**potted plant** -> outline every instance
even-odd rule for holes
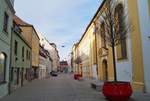
[[[119,81],[117,79],[116,62],[116,60],[115,55],[116,57],[115,50],[115,46],[116,46],[126,40],[127,36],[127,33],[130,31],[131,27],[130,25],[126,23],[126,14],[124,14],[123,5],[118,3],[116,2],[118,1],[110,0],[106,0],[105,3],[105,7],[104,11],[101,16],[101,18],[106,25],[107,26],[106,31],[108,31],[104,34],[101,34],[101,36],[107,43],[112,49],[113,60],[114,76],[114,81],[105,81],[103,86],[103,90],[102,91],[104,95],[108,100],[115,101],[126,101],[132,94],[132,89],[130,83],[131,82],[127,82]]]

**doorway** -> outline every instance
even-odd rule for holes
[[[108,69],[107,60],[103,60],[102,64],[103,72],[103,80],[106,81],[108,80]]]

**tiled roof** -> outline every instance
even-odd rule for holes
[[[34,26],[24,21],[20,18],[18,16],[14,15],[13,19],[17,25],[30,26]]]
[[[16,24],[21,26],[28,27],[32,27],[36,34],[38,38],[39,39],[40,39],[38,35],[37,34],[36,30],[35,30],[34,26],[24,21],[20,18],[18,16],[14,15],[13,19]]]

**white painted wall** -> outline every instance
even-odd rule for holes
[[[144,66],[144,70],[145,86],[146,92],[150,93],[150,79],[149,74],[150,76],[149,72],[150,74],[150,39],[147,37],[150,36],[150,14],[149,14],[150,12],[148,8],[149,5],[148,4],[148,0],[138,0],[138,7],[139,5],[138,11],[139,9],[140,24],[142,40],[143,57]]]
[[[117,61],[116,65],[117,73],[117,79],[120,81],[128,81],[132,82],[132,61],[131,46],[130,33],[128,33],[127,46],[127,51],[128,59],[124,61],[125,60],[121,61]],[[127,9],[128,11],[127,7],[128,7],[127,3],[128,5],[127,0],[121,3],[124,3],[126,11]],[[126,19],[127,21],[126,22],[128,23],[128,18]],[[121,1],[123,0],[119,0]]]
[[[116,63],[117,71],[117,79],[120,81],[128,81],[132,82],[132,57],[130,56],[132,56],[131,52],[131,48],[130,43],[131,45],[130,40],[129,38],[128,43],[128,60],[124,61],[121,61]]]
[[[93,79],[97,79],[96,80],[98,79],[97,72],[97,66],[95,65],[93,65],[92,68]]]
[[[48,40],[45,39],[47,38],[43,37],[45,36],[40,33],[38,33],[38,35],[40,39],[40,43],[43,47],[44,45],[44,49],[48,50],[49,54],[50,52],[50,56],[54,61],[54,57],[56,57],[52,54],[54,54],[54,49],[55,51],[54,47],[53,47],[49,44]],[[47,61],[48,72],[50,72],[51,71],[53,67],[52,68],[53,64],[51,61]]]

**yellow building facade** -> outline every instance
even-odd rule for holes
[[[95,46],[96,48],[95,35],[95,27],[94,23],[91,23],[86,30],[84,34],[80,40],[78,44],[76,44],[73,46],[73,50],[72,53],[73,51],[74,69],[76,73],[78,73],[82,74],[84,77],[93,78],[97,78],[97,65],[96,54],[96,50]],[[81,59],[81,63],[77,64],[79,63],[75,63],[75,60],[78,60]]]
[[[124,40],[119,44],[115,46],[116,60],[117,77],[118,81],[127,81],[131,82],[132,86],[135,91],[139,91],[141,92],[145,91],[149,92],[149,81],[150,81],[147,76],[146,71],[148,67],[147,62],[144,61],[149,58],[143,55],[149,50],[148,46],[144,49],[145,45],[144,47],[143,41],[144,31],[143,32],[141,31],[145,28],[142,29],[141,25],[144,20],[145,19],[139,18],[142,13],[142,6],[143,6],[140,0],[115,0],[112,2],[117,2],[115,6],[114,15],[118,20],[118,21],[121,19],[119,19],[121,15],[119,15],[120,12],[126,14],[126,18],[125,22],[130,25],[131,25],[131,29],[127,34],[127,38]],[[77,67],[77,65],[73,68],[81,68],[79,69],[75,69],[76,71],[77,72],[82,73],[84,77],[93,78],[104,81],[107,80],[111,81],[114,80],[114,71],[113,64],[112,49],[108,44],[106,40],[101,36],[106,33],[108,32],[104,30],[109,27],[103,22],[102,16],[108,6],[107,3],[110,0],[104,0],[98,9],[96,13],[87,28],[85,32],[76,46],[76,48],[73,48],[73,53],[74,61],[77,57],[81,57],[82,62]],[[150,5],[148,0],[147,3],[147,11],[149,11],[144,14],[148,14],[149,12]],[[117,23],[119,27],[119,25],[121,23]],[[150,30],[146,29],[145,30],[149,31]],[[145,3],[146,5],[146,1],[144,1]]]

